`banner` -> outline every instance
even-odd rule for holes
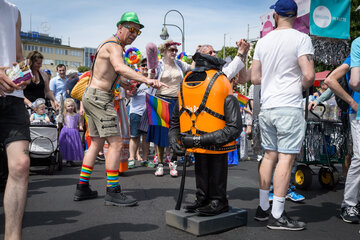
[[[324,37],[343,39],[350,39],[350,0],[311,0],[310,13],[310,34],[313,35]]]
[[[274,11],[272,11],[260,17],[261,22],[261,26],[260,37],[261,38],[263,37],[274,29],[275,23],[273,16]]]

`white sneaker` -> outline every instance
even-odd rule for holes
[[[163,168],[163,164],[159,163],[161,164],[158,164],[157,169],[155,173],[156,176],[163,176],[164,175]]]
[[[158,163],[158,157],[159,156],[155,155],[153,161],[153,162],[156,166]]]
[[[176,162],[170,162],[169,165],[170,171],[170,175],[173,177],[177,177],[178,175],[178,171],[177,173],[176,166],[177,168]]]

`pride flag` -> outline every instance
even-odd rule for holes
[[[246,105],[249,100],[250,99],[245,96],[235,91],[234,95],[235,95],[237,99],[240,103],[242,106],[246,106]]]
[[[167,102],[161,99],[149,94],[146,94],[146,109],[149,122],[149,125],[155,125],[162,126],[168,128],[169,128],[170,116],[169,106],[169,102]]]

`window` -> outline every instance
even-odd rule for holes
[[[55,54],[60,55],[68,55],[68,50],[62,49],[60,49],[56,48],[55,50]]]
[[[63,64],[67,66],[68,65],[68,61],[60,60],[55,60],[55,65]]]
[[[54,60],[48,59],[44,59],[43,62],[43,64],[49,65],[53,65],[54,64]]]
[[[80,62],[76,62],[70,61],[70,67],[79,67],[80,66]]]
[[[71,56],[77,56],[81,57],[81,51],[79,51],[71,50],[70,53]]]
[[[53,52],[53,48],[47,47],[40,47],[40,52],[52,54]]]

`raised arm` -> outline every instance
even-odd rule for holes
[[[167,85],[157,80],[147,78],[141,74],[139,74],[131,68],[124,63],[123,58],[121,52],[121,47],[118,45],[113,44],[109,44],[108,49],[110,56],[110,61],[116,73],[120,74],[123,78],[133,80],[147,84],[155,88],[159,88],[163,86],[169,87]],[[128,84],[124,82],[123,82],[123,84]]]

